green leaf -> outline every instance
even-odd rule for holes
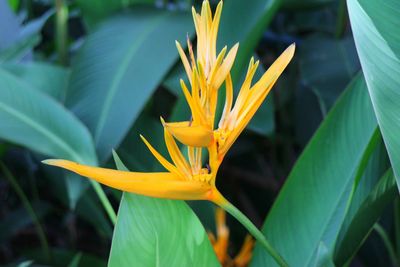
[[[343,220],[354,179],[364,155],[377,126],[365,83],[361,75],[357,75],[332,109],[298,160],[268,215],[262,231],[272,244],[291,265],[300,266],[309,266],[315,258],[319,246],[322,241],[330,251],[331,250]],[[273,259],[257,245],[254,254],[252,266],[275,266]]]
[[[361,204],[359,208],[349,222],[342,227],[337,244],[335,249],[334,260],[337,266],[342,266],[347,262],[348,262],[361,246],[372,230],[374,225],[380,217],[385,207],[394,200],[397,195],[396,181],[395,181],[392,169],[389,169],[379,181],[379,182]]]
[[[315,259],[315,264],[312,266],[319,267],[333,267],[335,266],[333,262],[331,253],[330,252],[324,243],[325,242],[321,242],[318,248],[317,253]]]
[[[348,7],[350,19],[355,41],[361,64],[375,112],[389,155],[398,186],[400,189],[400,121],[399,119],[400,109],[400,36],[398,33],[399,25],[398,21],[400,6],[399,0],[380,0],[372,1],[358,0],[348,1]]]
[[[232,73],[234,85],[241,78],[242,74],[247,67],[250,59],[265,29],[277,12],[282,1],[280,0],[255,0],[250,4],[245,1],[225,1],[221,17],[218,39],[219,48],[226,46],[231,47],[239,41],[240,45]],[[246,19],[240,20],[238,22],[238,14],[246,14]]]
[[[341,243],[345,233],[347,234],[348,228],[351,224],[354,217],[359,210],[378,182],[390,166],[386,150],[378,128],[377,129],[371,141],[368,149],[372,150],[372,154],[368,157],[364,157],[364,163],[367,164],[365,168],[359,168],[355,180],[353,187],[353,191],[347,211],[346,216],[341,227],[336,243]],[[336,244],[335,249],[337,250],[340,244]]]
[[[0,91],[0,126],[2,130],[0,132],[0,138],[22,145],[37,152],[53,157],[58,158],[68,159],[84,163],[96,165],[96,157],[91,136],[85,127],[67,110],[53,99],[20,80],[14,76],[0,69],[0,80],[2,81]]]
[[[31,62],[27,63],[22,63],[18,64],[14,63],[8,63],[1,65],[1,68],[9,72],[37,89],[59,101],[64,101],[66,91],[68,83],[70,72],[68,69],[64,68],[54,65],[42,62]]]
[[[354,42],[351,38],[346,38],[339,40],[323,35],[314,35],[305,39],[299,49],[299,64],[302,84],[310,88],[317,97],[319,101],[321,112],[325,116],[349,82],[360,69]]]
[[[71,82],[67,95],[66,103],[84,122],[93,134],[99,157],[103,161],[110,155],[112,148],[116,148],[128,131],[149,98],[177,58],[177,53],[174,42],[177,37],[182,36],[192,28],[191,18],[187,13],[173,12],[150,9],[135,9],[135,11],[125,15],[118,16],[103,23],[94,33],[89,35],[72,66]]]
[[[111,0],[107,1],[87,0],[77,0],[76,3],[83,13],[83,17],[84,21],[88,24],[89,28],[93,28],[97,24],[111,15],[122,9],[126,9],[130,6],[137,4],[154,4],[155,0]]]
[[[317,8],[325,6],[330,4],[335,1],[333,0],[304,0],[300,1],[296,0],[284,0],[282,6],[283,8],[290,9],[304,9]]]
[[[5,71],[0,69],[0,79],[2,83],[0,87],[0,128],[1,126],[0,138],[26,147],[32,150],[51,157],[71,160],[92,165],[97,165],[97,159],[92,139],[86,127],[72,114],[54,99],[33,87],[38,82],[32,82],[33,77],[27,78],[26,82]],[[73,174],[69,174],[66,178],[69,205],[72,209],[81,195],[86,188],[87,182],[81,182],[84,180]],[[59,81],[53,80],[56,84],[48,84],[47,87],[58,86]]]
[[[186,204],[184,201],[171,200],[151,198],[128,193],[124,193],[120,205],[117,223],[115,227],[109,261],[109,267],[141,266],[220,266],[215,254],[202,225],[196,216]],[[127,170],[116,154],[113,155],[118,169],[123,170]]]
[[[76,254],[68,265],[68,267],[78,267],[82,256],[82,253],[80,252]]]
[[[21,27],[18,27],[18,32],[12,43],[8,46],[0,50],[0,63],[3,62],[10,61],[14,62],[20,60],[26,56],[32,51],[33,47],[40,43],[41,38],[40,33],[42,28],[49,18],[54,12],[54,10],[49,10],[40,17],[36,19],[30,21],[26,24]]]

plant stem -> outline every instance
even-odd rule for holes
[[[395,251],[389,238],[385,230],[382,226],[377,223],[373,226],[373,228],[381,238],[388,251],[389,256],[392,262],[393,266],[399,266]]]
[[[117,217],[115,212],[112,206],[103,189],[99,183],[91,179],[89,179],[90,182],[94,190],[98,196],[110,219],[114,226],[116,223]]]
[[[64,0],[55,0],[56,12],[56,43],[58,56],[58,60],[61,65],[66,66],[68,63],[68,48],[67,44],[68,40],[68,7],[65,3]]]
[[[266,250],[274,259],[280,266],[285,267],[289,266],[283,258],[276,250],[268,241],[261,231],[259,231],[257,227],[239,210],[228,201],[227,200],[222,203],[221,204],[220,206],[239,221],[253,236]]]
[[[20,199],[24,207],[28,213],[32,220],[35,226],[45,257],[49,260],[51,259],[51,255],[47,239],[43,229],[37,216],[31,204],[30,203],[28,198],[14,177],[5,165],[1,162],[0,163],[0,164],[2,171],[9,182]]]

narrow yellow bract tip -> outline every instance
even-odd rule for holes
[[[53,159],[48,159],[40,161],[44,164],[54,166],[59,166],[62,161],[63,161],[65,160]]]
[[[293,43],[285,50],[289,53],[290,57],[291,58],[292,58],[294,54],[296,46],[296,45],[297,44]]]
[[[162,116],[160,116],[160,120],[163,126],[164,128],[165,126],[165,121]]]

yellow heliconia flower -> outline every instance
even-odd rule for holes
[[[225,200],[215,187],[216,175],[224,156],[255,113],[282,72],[293,57],[294,45],[292,45],[275,61],[258,82],[252,85],[252,80],[259,63],[251,59],[245,79],[233,108],[233,86],[229,72],[233,64],[239,45],[234,45],[225,58],[226,47],[216,57],[216,44],[218,28],[222,7],[222,0],[218,5],[213,19],[208,1],[204,1],[199,15],[193,8],[193,15],[197,36],[197,62],[195,59],[190,41],[188,43],[191,65],[177,41],[177,47],[191,84],[191,93],[187,88],[185,84],[181,79],[182,88],[192,113],[193,120],[186,122],[165,123],[163,119],[165,142],[173,164],[169,162],[152,147],[146,139],[141,137],[151,152],[168,172],[149,173],[120,171],[87,166],[64,160],[47,160],[43,163],[64,168],[95,180],[101,183],[120,190],[160,198],[195,200],[209,200],[221,205]],[[224,110],[217,129],[214,129],[214,122],[218,91],[224,81],[226,85],[226,100]],[[187,145],[187,159],[181,152],[173,137]],[[202,147],[207,148],[209,157],[206,169],[202,162]]]
[[[295,48],[294,44],[288,47],[257,82],[252,85],[252,80],[259,63],[251,59],[246,76],[233,108],[233,84],[229,73],[234,61],[238,47],[237,43],[225,57],[227,50],[226,46],[216,57],[216,45],[218,28],[222,9],[222,0],[218,5],[213,19],[212,17],[209,2],[204,0],[201,13],[197,14],[193,7],[193,15],[197,36],[197,62],[195,58],[190,41],[188,41],[190,63],[178,41],[177,47],[191,86],[191,93],[182,79],[181,87],[192,113],[192,121],[173,123],[166,123],[165,125],[172,135],[185,145],[200,147],[208,147],[217,146],[217,157],[221,160],[249,122],[264,100],[282,72],[293,57]],[[226,94],[225,106],[217,129],[214,129],[215,114],[218,92],[225,80]]]
[[[165,142],[172,160],[174,164],[170,163],[151,146],[143,136],[142,139],[152,153],[168,172],[149,173],[120,171],[87,166],[64,160],[47,160],[43,163],[64,168],[95,180],[103,184],[125,191],[160,198],[195,200],[210,200],[220,205],[225,200],[215,187],[215,181],[218,169],[226,153],[246,126],[261,104],[274,84],[293,56],[295,48],[293,44],[275,61],[258,82],[252,85],[252,80],[259,63],[251,59],[245,79],[233,108],[233,87],[230,73],[238,48],[238,43],[226,54],[226,46],[217,56],[216,51],[217,34],[222,8],[222,0],[218,5],[213,18],[208,0],[203,2],[201,13],[197,14],[193,7],[193,17],[197,35],[197,62],[192,49],[192,45],[188,39],[190,63],[178,41],[176,44],[191,85],[191,93],[181,79],[181,86],[192,113],[192,121],[167,123],[163,121]],[[218,91],[224,81],[226,86],[226,100],[224,110],[218,125],[218,129],[214,129],[215,112],[217,103]],[[181,152],[175,141],[174,137],[187,146],[187,159]],[[202,147],[207,148],[209,157],[206,169],[202,162]]]
[[[228,52],[225,46],[217,56],[216,45],[218,29],[223,3],[219,3],[213,17],[208,0],[204,0],[200,15],[193,9],[193,17],[197,35],[197,60],[195,56],[190,42],[188,39],[189,61],[180,44],[175,42],[190,83],[190,90],[181,79],[181,86],[192,114],[192,120],[184,122],[173,122],[167,123],[162,120],[164,128],[164,138],[172,163],[159,154],[144,137],[140,136],[151,152],[167,171],[150,173],[121,171],[88,166],[65,160],[45,160],[44,163],[66,169],[95,180],[103,184],[120,190],[158,198],[190,200],[209,200],[222,207],[240,221],[276,260],[282,266],[287,266],[284,260],[273,248],[258,229],[238,210],[221,195],[215,185],[216,175],[224,157],[229,149],[249,122],[266,97],[273,86],[294,55],[295,45],[293,44],[284,51],[259,80],[253,84],[252,79],[259,64],[251,58],[246,76],[233,106],[233,86],[230,74],[238,49],[238,44],[234,45]],[[225,81],[226,97],[223,113],[218,124],[218,128],[214,128],[215,116],[219,90]],[[187,146],[187,157],[184,156],[176,143],[175,138]],[[208,150],[208,164],[203,164],[202,160],[203,148]],[[246,262],[247,252],[241,259]]]

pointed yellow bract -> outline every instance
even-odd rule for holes
[[[187,39],[189,56],[187,57],[181,45],[176,41],[176,45],[190,84],[189,89],[181,79],[181,87],[192,114],[192,120],[184,122],[172,122],[167,123],[161,120],[164,127],[164,138],[172,163],[165,158],[141,135],[143,141],[154,156],[167,171],[155,173],[127,172],[81,165],[76,163],[64,160],[46,160],[44,163],[66,169],[95,180],[111,187],[125,191],[154,197],[176,199],[198,200],[202,199],[212,201],[221,206],[227,202],[216,188],[215,181],[218,170],[226,153],[247,125],[268,94],[271,89],[294,55],[295,48],[294,44],[288,47],[257,82],[253,84],[252,80],[259,63],[251,59],[245,79],[233,107],[233,86],[230,72],[240,45],[236,44],[231,48],[224,47],[218,54],[216,48],[218,30],[223,4],[221,0],[217,7],[213,17],[209,2],[204,0],[199,14],[192,8],[193,18],[197,36],[197,53],[195,57],[191,41]],[[215,116],[219,91],[225,81],[226,95],[224,111],[215,130]],[[187,157],[182,153],[175,139],[187,146]],[[208,164],[203,164],[203,149],[208,149]]]

